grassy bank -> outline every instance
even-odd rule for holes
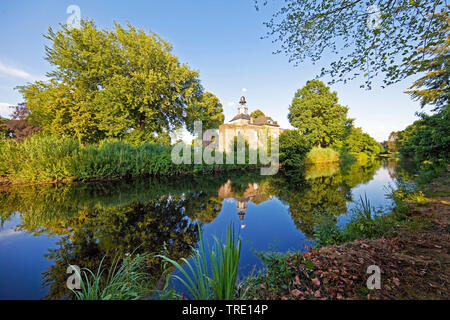
[[[326,165],[328,164],[335,163],[350,164],[355,162],[360,163],[365,163],[374,158],[377,154],[371,154],[363,152],[355,153],[351,153],[344,151],[339,151],[335,149],[330,147],[326,148],[313,147],[307,154],[305,160],[305,164],[322,164]]]
[[[196,174],[208,174],[218,171],[230,171],[256,169],[258,165],[224,165],[192,164],[173,164],[171,157],[172,147],[147,143],[137,146],[118,140],[106,140],[99,143],[85,146],[79,144],[77,140],[63,137],[58,139],[42,135],[36,135],[19,144],[13,141],[0,141],[0,182],[9,183],[25,183],[71,181],[106,180],[142,176],[170,176]],[[192,162],[194,157],[192,152],[191,157]],[[220,155],[225,158],[224,154]]]
[[[402,184],[391,195],[396,205],[391,214],[381,215],[372,208],[366,199],[362,198],[349,224],[343,229],[338,229],[330,216],[323,216],[317,219],[315,230],[316,247],[306,253],[269,254],[265,264],[268,272],[253,280],[253,289],[249,296],[258,299],[447,299],[450,293],[449,268],[450,257],[448,251],[450,244],[449,236],[450,190],[450,173],[448,169],[443,175],[413,190],[409,184]],[[378,266],[382,273],[380,290],[368,290],[366,283],[368,277],[367,268],[374,264]]]
[[[329,163],[338,162],[340,161],[340,157],[339,152],[331,148],[324,148],[314,147],[307,153],[305,161],[306,164],[310,164]]]

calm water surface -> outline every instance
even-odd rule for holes
[[[66,186],[34,186],[0,190],[0,299],[62,299],[69,293],[65,286],[67,277],[66,270],[69,263],[95,270],[103,257],[117,252],[124,253],[133,251],[159,253],[166,247],[166,255],[176,259],[189,256],[191,247],[198,244],[198,223],[202,226],[206,239],[212,241],[213,236],[224,237],[230,221],[240,229],[240,235],[243,241],[240,268],[240,277],[246,277],[254,267],[262,267],[254,252],[270,250],[291,251],[303,250],[314,243],[313,234],[314,216],[331,211],[336,217],[337,225],[344,226],[350,218],[352,208],[360,196],[367,195],[373,206],[388,209],[392,204],[386,196],[386,186],[393,185],[400,170],[396,162],[374,162],[363,166],[357,164],[344,168],[334,165],[308,167],[305,173],[306,179],[300,183],[280,176],[264,177],[257,174],[200,177],[166,180],[147,179],[124,183],[82,184]],[[161,274],[161,267],[155,263],[148,271],[155,275]]]

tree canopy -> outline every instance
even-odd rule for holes
[[[324,147],[330,146],[342,137],[345,132],[346,126],[350,120],[347,117],[348,108],[338,104],[337,92],[330,92],[330,88],[322,82],[318,80],[311,80],[302,88],[297,91],[289,109],[288,118],[292,126],[296,127],[303,136],[304,134],[310,143]]]
[[[265,114],[259,109],[254,110],[256,111],[251,112],[250,116],[254,118],[263,117],[265,117]]]
[[[422,107],[428,104],[434,105],[434,111],[439,110],[443,110],[449,104],[450,86],[450,23],[450,15],[441,13],[436,18],[440,22],[442,33],[448,34],[444,42],[431,45],[419,49],[431,58],[415,63],[418,67],[418,71],[425,72],[425,75],[416,80],[407,92],[414,99],[419,100]]]
[[[441,111],[433,115],[420,114],[421,118],[403,130],[392,134],[396,137],[395,144],[396,149],[404,156],[412,158],[419,162],[426,161],[444,160],[448,161],[450,157],[450,106],[447,105],[447,107]]]
[[[93,21],[83,20],[80,29],[72,28],[62,24],[62,29],[56,32],[50,28],[46,37],[52,44],[46,47],[46,59],[54,69],[47,74],[49,81],[38,81],[19,88],[24,97],[27,107],[31,110],[30,119],[51,134],[73,136],[84,142],[97,141],[106,137],[126,137],[130,134],[135,138],[148,141],[157,140],[159,136],[168,137],[169,133],[185,124],[187,119],[195,118],[190,112],[202,111],[202,119],[221,122],[221,105],[208,93],[204,95],[198,72],[183,64],[171,53],[172,47],[170,43],[153,33],[148,34],[141,28],[136,28],[128,24],[126,28],[116,23],[112,30],[98,29]]]
[[[268,31],[267,35],[280,44],[280,48],[275,52],[288,54],[291,62],[299,63],[309,60],[316,62],[326,55],[338,55],[328,68],[322,68],[321,76],[328,75],[333,77],[332,82],[352,80],[361,75],[364,79],[362,87],[370,88],[375,77],[379,75],[383,76],[385,85],[393,84],[421,70],[420,62],[427,60],[427,50],[422,49],[444,42],[447,36],[442,30],[437,13],[442,12],[447,15],[445,0],[416,1],[408,0],[370,0],[366,1],[356,0],[307,0],[303,1],[288,0],[266,24]],[[261,3],[265,4],[268,2],[255,0],[257,10]]]
[[[213,94],[209,92],[205,92],[204,94],[200,96],[197,102],[186,109],[187,116],[186,119],[186,126],[188,131],[192,133],[194,132],[194,121],[202,121],[202,126],[203,130],[210,129],[214,129],[219,127],[224,121],[223,107],[218,98]]]

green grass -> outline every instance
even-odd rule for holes
[[[149,296],[151,291],[151,279],[149,275],[143,271],[148,257],[144,255],[137,254],[128,256],[122,259],[115,258],[105,279],[105,269],[102,268],[104,257],[100,263],[96,273],[88,269],[82,269],[81,274],[76,271],[76,275],[80,278],[80,290],[71,290],[77,300],[135,300],[142,299]]]
[[[360,198],[352,212],[352,216],[348,224],[343,229],[339,229],[336,224],[336,219],[334,215],[330,214],[323,215],[316,217],[316,222],[314,226],[314,230],[315,246],[317,247],[339,244],[352,241],[356,239],[374,238],[382,235],[395,225],[395,219],[392,219],[392,215],[382,215],[382,212],[373,208],[366,195]]]
[[[241,296],[236,296],[238,286],[237,279],[241,248],[241,239],[237,240],[233,226],[231,224],[228,228],[225,243],[223,243],[218,239],[214,237],[214,243],[212,247],[205,243],[199,225],[200,243],[200,248],[194,250],[190,261],[183,257],[184,267],[177,262],[165,256],[159,256],[170,263],[182,274],[182,276],[174,275],[170,276],[182,283],[189,293],[192,299],[197,300],[230,300],[238,298],[244,298],[246,290],[241,290]]]
[[[325,148],[313,147],[308,153],[306,156],[305,163],[309,164],[320,163],[326,163],[339,162],[340,158],[339,152],[331,148]]]
[[[239,170],[243,171],[259,167],[251,164],[235,165],[181,164],[174,164],[171,157],[172,147],[146,143],[136,146],[124,141],[113,139],[105,140],[97,144],[83,146],[75,139],[63,137],[57,139],[53,137],[41,134],[37,134],[21,143],[10,140],[0,142],[0,177],[15,183],[29,183],[44,182],[102,180],[119,179],[125,177],[150,176],[166,176],[200,174],[208,174],[218,171],[234,171]]]

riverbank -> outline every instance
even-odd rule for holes
[[[0,185],[24,185],[81,182],[96,182],[120,180],[127,180],[139,177],[148,177],[210,175],[223,172],[256,170],[262,166],[258,164],[249,164],[248,158],[246,164],[225,164],[221,165],[202,163],[197,164],[194,158],[194,147],[189,147],[179,155],[185,163],[174,164],[172,147],[168,146],[145,143],[137,146],[125,141],[110,139],[94,144],[82,145],[75,139],[64,137],[58,139],[44,135],[36,135],[19,144],[13,141],[0,141]],[[192,154],[183,155],[189,151]],[[221,154],[224,159],[227,155]]]
[[[402,221],[393,212],[389,218],[395,224],[380,238],[356,240],[338,245],[327,246],[301,254],[285,255],[283,263],[289,268],[288,277],[281,286],[270,287],[270,280],[266,275],[259,279],[259,287],[253,295],[259,299],[418,299],[448,299],[450,295],[450,238],[449,234],[450,194],[450,173],[448,170],[443,176],[432,181],[420,189],[416,197],[404,202],[406,206],[406,218]],[[367,268],[373,264],[381,269],[381,290],[367,290],[366,281],[371,274],[367,274]]]

